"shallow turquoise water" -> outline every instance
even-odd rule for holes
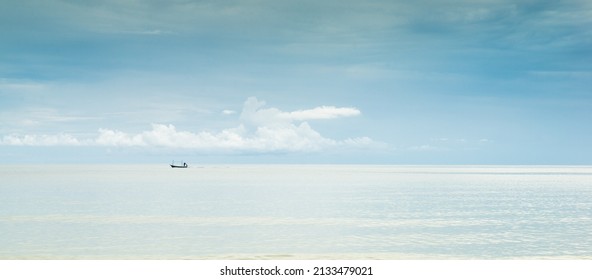
[[[204,166],[173,170],[166,165],[71,165],[6,166],[0,168],[0,259],[223,259],[228,258],[349,259],[368,258],[391,259],[441,259],[592,258],[592,167],[578,166],[425,166],[257,165]]]

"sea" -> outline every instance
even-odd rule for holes
[[[400,166],[376,165],[193,165],[185,169],[174,169],[166,165],[87,165],[0,165],[0,259],[63,259],[114,260],[249,259],[384,259],[389,260],[412,259],[592,259],[592,166]]]

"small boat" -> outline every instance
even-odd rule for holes
[[[171,168],[188,168],[187,162],[186,164],[184,161],[183,165],[178,165],[173,162],[174,163],[170,164]]]

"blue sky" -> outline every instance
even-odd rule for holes
[[[3,1],[0,13],[0,162],[76,163],[81,162],[139,162],[156,163],[178,159],[196,163],[367,163],[390,164],[592,164],[592,2],[588,1],[266,1],[24,1]]]

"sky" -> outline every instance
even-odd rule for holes
[[[242,1],[138,0],[77,1],[7,0],[0,3],[0,163],[166,163],[178,159],[192,164],[225,163],[439,164],[592,164],[592,2],[587,0],[547,1],[465,0],[443,1],[368,1],[338,0],[308,1],[246,0]]]

